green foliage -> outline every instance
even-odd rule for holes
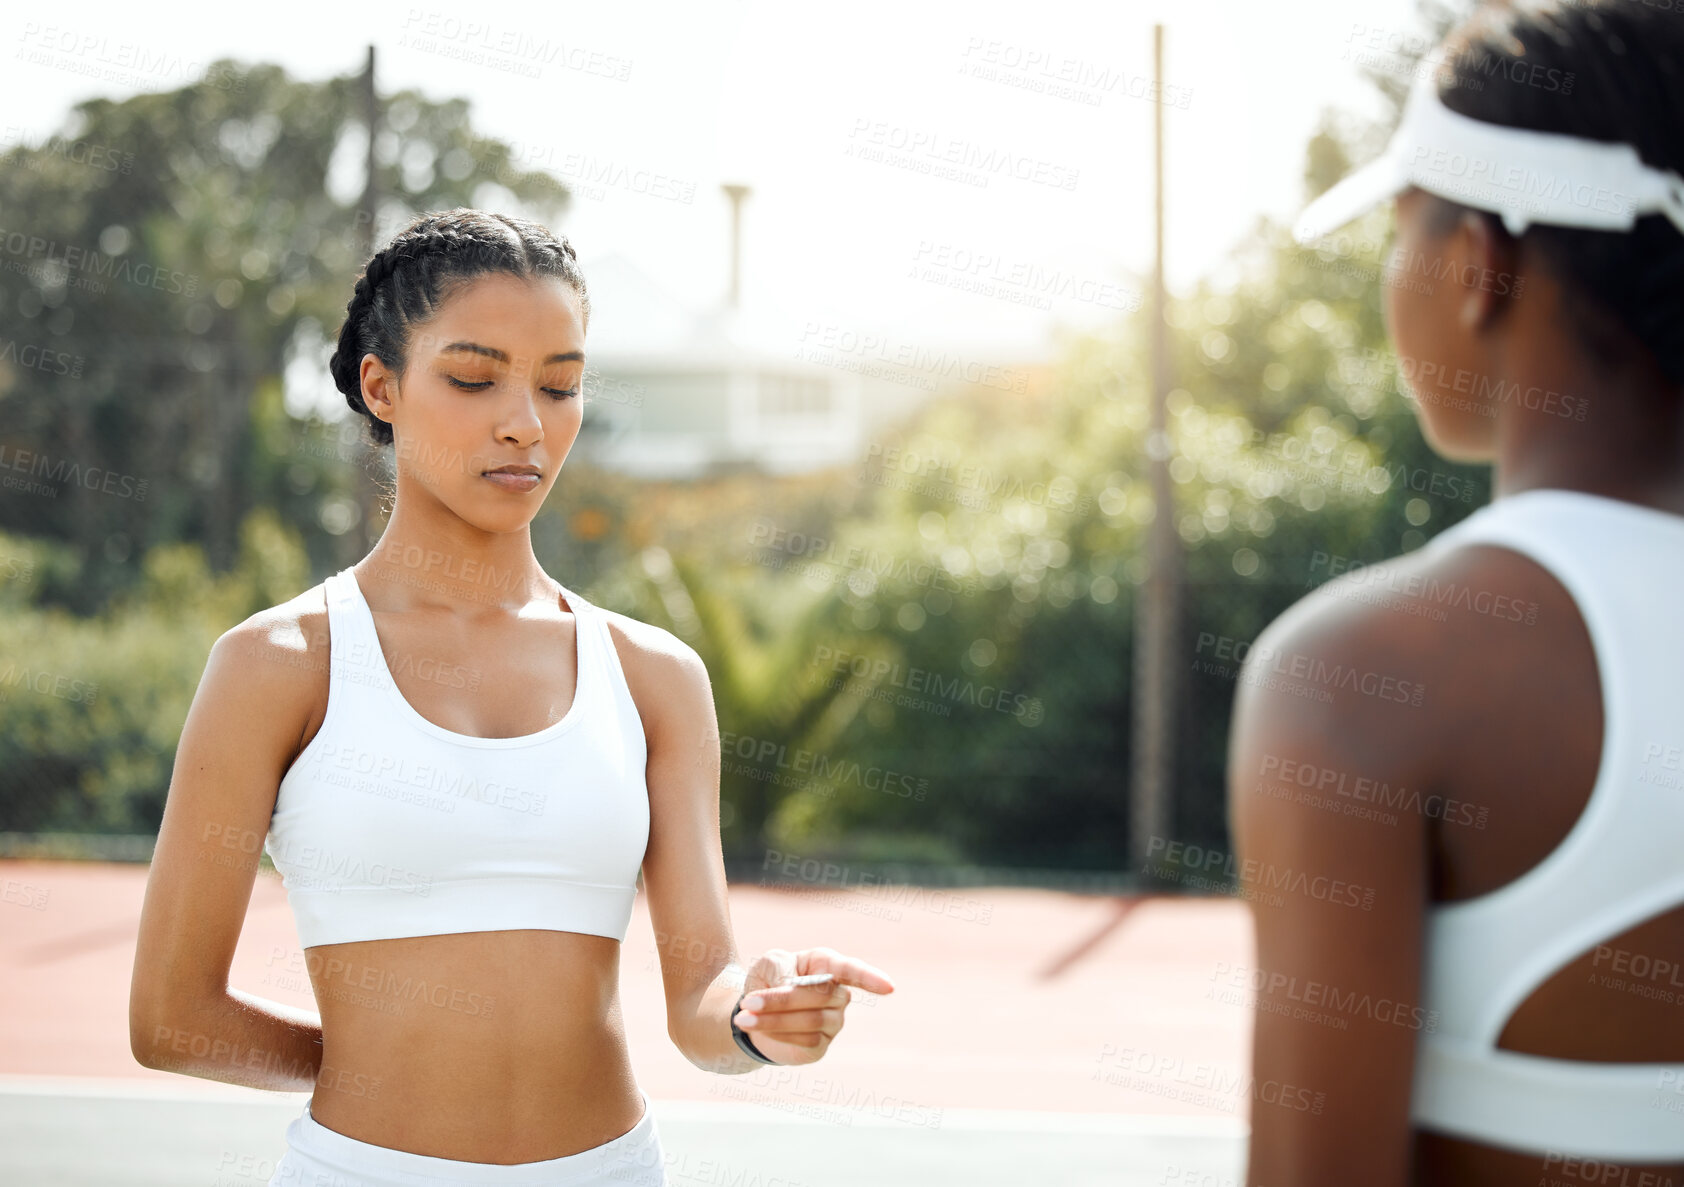
[[[758,498],[743,504],[713,489],[691,490],[691,503],[717,509],[705,527],[671,531],[660,563],[627,562],[605,586],[630,614],[663,624],[694,644],[712,671],[727,755],[722,784],[729,849],[751,860],[766,846],[823,857],[928,857],[992,864],[1115,869],[1126,865],[1134,590],[1146,575],[1142,532],[1154,514],[1144,450],[1149,411],[1144,316],[1072,346],[1045,391],[1033,396],[969,390],[934,403],[879,443],[857,482],[838,472],[799,484],[763,480]],[[1379,279],[1386,212],[1357,228],[1344,255],[1303,250],[1267,222],[1236,257],[1237,284],[1205,283],[1170,311],[1173,521],[1186,549],[1181,632],[1173,650],[1183,671],[1176,756],[1176,836],[1225,846],[1224,759],[1237,663],[1206,668],[1220,641],[1248,645],[1275,615],[1349,562],[1369,563],[1414,547],[1488,500],[1485,472],[1438,460],[1421,438],[1385,338]]]
[[[1151,308],[1068,346],[1056,370],[1028,392],[952,391],[876,441],[860,468],[788,479],[740,474],[699,484],[643,483],[570,462],[532,535],[546,568],[596,602],[674,631],[707,662],[724,735],[722,826],[728,856],[756,861],[767,845],[806,856],[1107,869],[1126,865],[1135,590],[1147,576],[1143,539],[1155,510],[1146,458]],[[360,260],[358,211],[328,195],[329,163],[353,141],[361,119],[354,79],[296,82],[274,67],[219,63],[181,91],[81,103],[66,134],[131,152],[132,168],[106,173],[44,148],[16,147],[0,158],[0,207],[8,226],[55,248],[0,273],[0,337],[75,359],[75,370],[0,362],[0,445],[45,457],[52,489],[0,501],[0,829],[146,832],[156,828],[184,718],[214,638],[249,615],[297,596],[318,572],[346,564],[339,537],[361,454],[355,431],[289,413],[279,376],[336,330]],[[1171,518],[1184,547],[1174,833],[1184,840],[1224,847],[1223,772],[1234,672],[1213,664],[1209,639],[1241,644],[1338,567],[1408,551],[1488,500],[1485,472],[1440,461],[1422,441],[1385,339],[1382,259],[1388,212],[1377,211],[1324,252],[1300,248],[1266,219],[1234,252],[1230,267],[1169,308]],[[559,211],[567,194],[553,179],[512,169],[508,148],[473,134],[465,104],[404,92],[385,99],[389,130],[379,143],[382,224],[405,211],[468,204],[492,181],[540,211]],[[1373,132],[1326,121],[1305,154],[1306,189],[1316,193],[1372,149]]]
[[[43,587],[24,563],[0,565],[0,596],[9,600],[0,630],[0,831],[37,831],[145,833],[156,831],[182,726],[212,644],[221,633],[257,611],[295,597],[308,583],[308,564],[300,538],[268,509],[259,509],[241,523],[238,562],[227,574],[212,575],[199,544],[173,543],[156,546],[141,560],[141,582],[103,617],[83,618],[33,598]],[[42,547],[5,538],[4,556],[25,556]]]
[[[299,344],[309,348],[336,334],[367,249],[369,215],[329,192],[330,165],[367,143],[359,79],[294,80],[276,65],[212,62],[202,79],[178,90],[80,102],[60,135],[100,150],[71,154],[55,143],[16,145],[0,156],[0,206],[6,232],[0,277],[0,336],[26,364],[0,363],[0,445],[28,451],[51,493],[0,499],[0,529],[62,540],[113,562],[84,571],[73,609],[92,614],[135,579],[128,557],[167,540],[197,539],[215,572],[233,564],[238,526],[251,509],[270,506],[291,522],[317,523],[325,506],[352,489],[356,448],[308,448],[320,435],[284,412],[279,378]],[[569,191],[549,174],[516,169],[510,147],[474,132],[464,100],[436,102],[404,90],[383,98],[383,128],[376,142],[380,232],[416,211],[468,205],[506,193],[541,218],[564,211]],[[311,550],[326,558],[334,541],[316,530]]]

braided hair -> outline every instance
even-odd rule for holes
[[[1439,49],[1450,63],[1439,84],[1440,100],[1451,110],[1488,123],[1632,145],[1647,166],[1684,172],[1684,22],[1677,13],[1641,0],[1544,0],[1523,6],[1484,5],[1448,36]],[[1671,382],[1684,387],[1684,237],[1662,213],[1641,215],[1629,233],[1540,224],[1524,231],[1561,280],[1573,333],[1593,358],[1612,367],[1630,355],[1635,340],[1651,352]],[[1443,233],[1466,213],[1484,219],[1499,242],[1509,234],[1496,217],[1431,194],[1427,224],[1434,233]]]
[[[360,373],[363,356],[371,353],[396,374],[403,375],[411,328],[434,315],[442,303],[467,281],[490,273],[507,273],[528,280],[541,276],[558,276],[578,292],[584,324],[588,328],[590,305],[585,282],[570,241],[531,220],[462,207],[417,215],[369,259],[357,280],[329,367],[336,386],[354,411],[367,418],[376,445],[393,443],[393,426],[373,415],[362,398]]]

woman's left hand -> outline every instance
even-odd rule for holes
[[[766,1057],[780,1064],[808,1064],[821,1059],[843,1024],[844,1012],[850,999],[849,984],[879,994],[893,993],[894,987],[885,974],[868,964],[822,947],[793,952],[777,948],[768,950],[748,967],[744,998],[734,1020]],[[793,977],[825,972],[835,975],[827,985],[792,986],[783,983]]]

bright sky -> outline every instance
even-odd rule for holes
[[[1124,269],[1149,269],[1151,250],[1151,24],[1165,21],[1169,281],[1175,290],[1212,271],[1260,213],[1287,220],[1299,207],[1304,147],[1323,105],[1374,117],[1381,103],[1349,56],[1413,35],[1419,27],[1413,0],[1175,0],[1087,0],[795,3],[785,0],[679,0],[603,3],[373,4],[288,0],[252,23],[228,3],[74,3],[16,6],[0,22],[7,67],[0,75],[0,134],[32,143],[59,128],[71,101],[96,93],[116,97],[183,85],[219,56],[277,61],[296,77],[319,78],[356,71],[372,41],[382,93],[415,86],[430,98],[467,97],[476,129],[505,139],[579,188],[585,171],[610,175],[600,192],[580,192],[562,224],[584,262],[619,252],[689,302],[714,302],[727,284],[728,209],[720,183],[749,183],[744,229],[745,306],[793,325],[823,324],[929,347],[956,346],[987,354],[1042,351],[1054,324],[1088,325],[1130,300]],[[1071,281],[1049,309],[1027,304],[1036,270]],[[995,285],[995,296],[966,290],[977,282]]]

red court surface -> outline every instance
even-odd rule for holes
[[[844,1030],[824,1060],[799,1071],[933,1108],[1176,1115],[1243,1120],[1249,1115],[1245,1073],[1252,1015],[1232,989],[1252,960],[1251,926],[1245,903],[1223,898],[1102,896],[1020,888],[789,890],[743,884],[730,891],[735,937],[745,960],[768,948],[830,947],[882,967],[898,984],[893,996],[856,995]],[[146,866],[58,861],[0,861],[0,1075],[122,1076],[174,1087],[193,1079],[137,1066],[127,1047],[127,1000]],[[668,1041],[653,929],[640,893],[622,955],[622,1000],[633,1065],[640,1085],[655,1099],[741,1100],[750,1077],[719,1077],[694,1068]],[[230,977],[233,986],[268,999],[314,1009],[307,979],[299,986],[286,967],[300,968],[298,940],[280,879],[267,873],[258,879]]]

